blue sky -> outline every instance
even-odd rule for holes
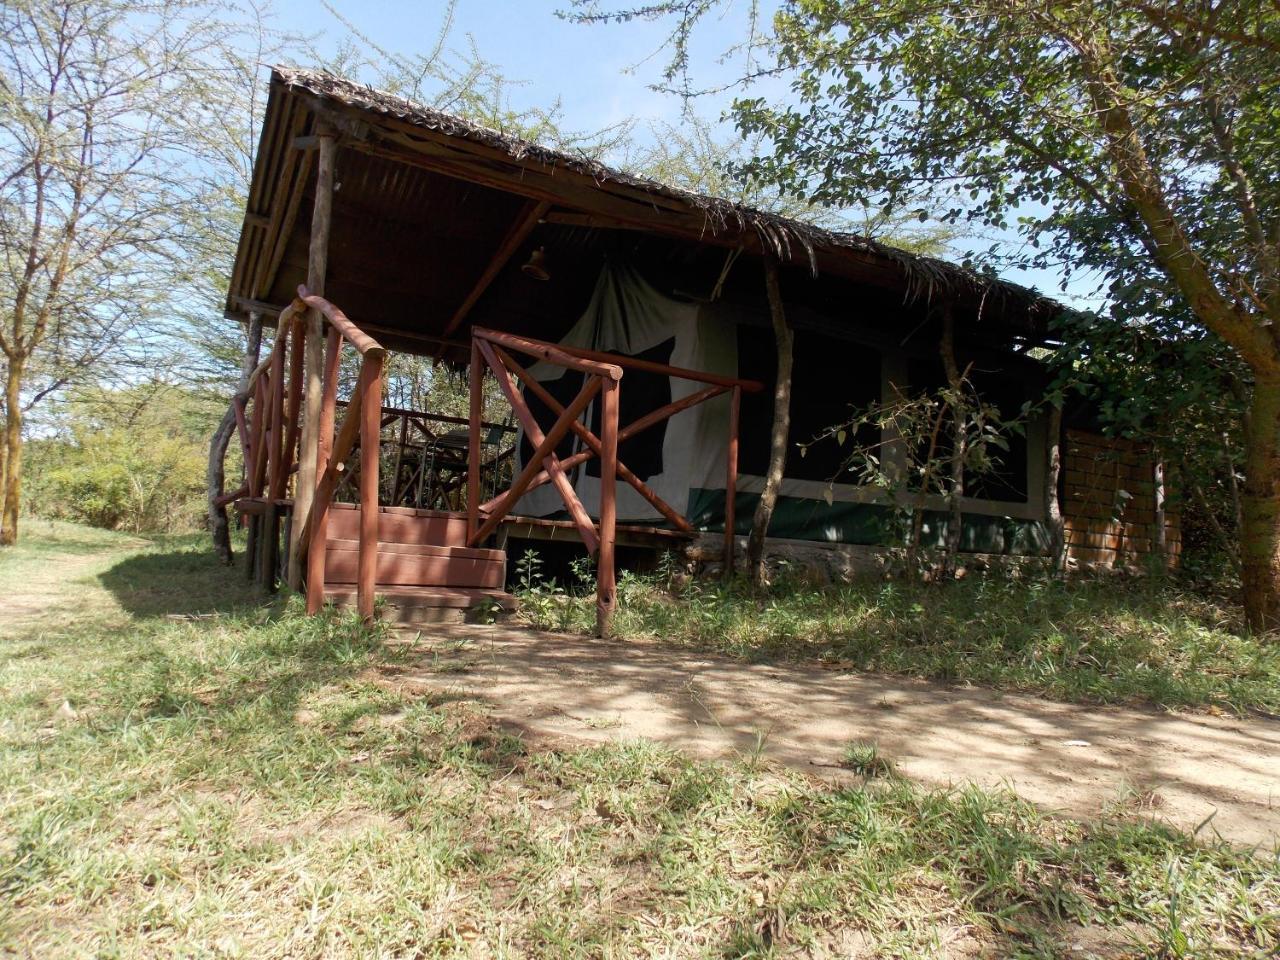
[[[564,129],[582,131],[598,130],[633,117],[637,122],[636,139],[648,137],[650,121],[678,123],[683,105],[679,98],[652,89],[668,59],[661,47],[672,23],[635,21],[623,24],[579,25],[557,18],[556,11],[569,5],[567,0],[456,0],[449,44],[455,50],[464,49],[471,37],[481,55],[519,85],[512,90],[514,106],[545,106],[561,101]],[[331,0],[334,7],[372,40],[390,50],[406,54],[425,53],[434,47],[450,5],[444,0]],[[724,14],[705,20],[697,35],[693,56],[696,80],[708,84],[729,79],[734,66],[717,65],[723,52],[743,38],[748,0],[728,2]],[[321,51],[332,50],[347,31],[318,0],[276,0],[279,28],[317,35]],[[1004,276],[1081,305],[1082,283],[1065,298],[1059,293],[1057,274],[1045,271],[1005,272]],[[697,99],[694,109],[710,118],[720,118],[732,97],[727,94]],[[956,244],[962,250],[985,250],[990,240]],[[764,89],[768,96],[785,96],[785,88],[775,83]],[[762,11],[767,18],[776,6],[775,0],[761,0]]]

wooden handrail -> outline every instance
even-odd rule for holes
[[[736,378],[641,359],[624,355],[558,344],[558,350],[579,358],[609,363],[628,369],[634,369],[727,388],[740,387],[744,392],[755,393],[763,389],[764,384],[759,381]]]
[[[388,406],[384,405],[381,409],[383,416],[390,414],[399,417],[417,418],[463,426],[470,424],[467,418],[432,413]],[[515,433],[517,428],[509,424],[483,421],[481,425],[484,429],[492,430],[496,429],[508,433]],[[336,400],[337,406],[344,407],[349,403],[345,400]]]
[[[473,328],[473,337],[511,349],[563,367],[587,374],[605,377],[616,382],[622,378],[622,369],[618,364],[577,357],[556,345],[483,328]]]
[[[383,357],[387,351],[375,340],[366,334],[343,313],[339,308],[323,297],[309,294],[304,284],[298,286],[298,298],[303,304],[319,311],[342,336],[349,343],[364,357]]]

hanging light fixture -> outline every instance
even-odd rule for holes
[[[532,251],[529,259],[521,268],[522,272],[534,279],[541,281],[546,281],[550,279],[550,274],[546,267],[546,259],[545,248],[541,246]]]

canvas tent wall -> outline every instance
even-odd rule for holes
[[[792,442],[785,479],[769,533],[775,538],[834,543],[881,544],[892,542],[901,513],[885,503],[881,494],[840,475],[841,450],[834,444],[818,445],[802,458],[794,446],[848,415],[850,409],[894,394],[900,386],[926,387],[932,369],[927,360],[802,328],[796,332]],[[735,306],[663,294],[628,262],[607,261],[586,309],[560,342],[564,345],[618,353],[664,364],[771,382],[775,376],[772,333],[751,324]],[[728,398],[723,396],[680,413],[620,446],[618,456],[664,499],[704,531],[722,531],[725,517],[725,474]],[[1042,502],[1043,423],[1035,417],[1011,452],[1014,462],[982,495],[965,499],[962,549],[990,553],[1035,554],[1047,547]],[[744,399],[736,527],[745,534],[763,485],[773,396],[769,389]],[[622,424],[696,391],[700,383],[632,370],[623,377],[620,395]],[[581,376],[546,363],[530,370],[559,401],[566,402],[581,387]],[[516,512],[535,517],[560,516],[563,502],[549,485],[524,495]],[[623,522],[661,523],[661,516],[632,489],[619,488],[618,515]],[[588,511],[596,513],[599,502],[598,461],[591,460],[569,477]],[[983,377],[989,387],[1003,386],[1006,405],[1016,407],[1033,390],[1029,383],[1018,393],[1016,376],[991,372]],[[946,508],[939,498],[929,498],[925,529],[927,541],[940,543],[945,536]],[[563,459],[579,450],[570,436],[557,451]],[[528,392],[524,396],[542,420],[548,413]],[[532,445],[521,435],[521,462],[532,453]],[[588,425],[597,430],[598,409],[586,413]]]

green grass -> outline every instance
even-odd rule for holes
[[[1076,702],[1117,703],[1144,702],[1166,707],[1280,713],[1280,638],[1247,636],[1233,608],[1167,581],[1089,579],[1070,582],[1018,581],[1003,577],[977,578],[937,585],[875,580],[824,588],[789,579],[758,596],[740,583],[692,582],[671,590],[657,577],[623,577],[614,631],[621,637],[649,637],[753,660],[785,659],[822,661],[829,666],[954,682],[970,682]],[[540,628],[588,632],[594,628],[594,600],[587,587],[567,595],[536,586],[522,592],[527,619]]]
[[[1141,822],[1080,824],[1049,818],[1009,794],[922,790],[895,776],[839,789],[753,761],[711,765],[646,742],[577,749],[526,742],[470,704],[423,696],[402,678],[412,647],[339,616],[304,619],[290,602],[267,603],[217,565],[194,538],[142,545],[125,538],[50,543],[36,532],[17,550],[0,554],[0,584],[77,556],[88,564],[50,597],[51,612],[0,643],[0,954],[39,957],[493,957],[1088,956],[1073,945],[1118,946],[1136,957],[1264,957],[1280,949],[1280,869],[1274,855],[1242,852]],[[56,610],[78,597],[85,611],[71,624]]]

